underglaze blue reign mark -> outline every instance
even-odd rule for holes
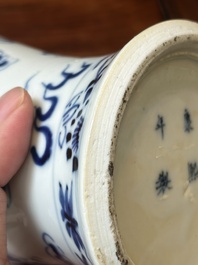
[[[65,255],[64,251],[56,244],[54,240],[49,234],[45,233],[42,234],[42,239],[44,242],[46,246],[45,249],[46,253],[51,257],[59,260],[65,262],[67,262],[67,264],[71,264]]]
[[[163,116],[159,115],[158,114],[157,123],[155,129],[155,130],[159,130],[161,134],[161,138],[164,139],[164,129],[165,125]]]
[[[82,239],[78,230],[78,223],[74,216],[73,207],[73,182],[71,182],[70,191],[68,186],[67,184],[64,192],[63,188],[61,183],[59,181],[59,199],[61,206],[61,212],[62,220],[65,224],[66,229],[67,233],[74,243],[80,253],[80,257],[79,255],[75,253],[77,256],[85,265],[90,264],[86,249]]]
[[[14,58],[13,58],[5,53],[4,51],[0,50],[0,71],[5,69],[11,65],[17,62],[19,60]]]
[[[47,83],[49,84],[42,83],[42,85],[44,89],[43,98],[43,102],[47,102],[50,103],[49,106],[48,110],[44,113],[43,112],[42,107],[36,107],[36,111],[34,125],[34,129],[35,129],[37,133],[41,133],[44,135],[46,144],[45,143],[45,148],[42,155],[38,154],[36,146],[31,146],[31,151],[32,157],[35,163],[40,166],[44,165],[47,162],[51,155],[51,152],[53,141],[52,133],[50,127],[45,125],[38,126],[37,124],[43,122],[47,121],[53,114],[58,103],[58,97],[54,95],[55,96],[50,96],[48,95],[49,91],[54,91],[61,88],[66,85],[68,81],[77,77],[83,73],[90,65],[90,64],[83,63],[78,71],[74,73],[75,72],[69,72],[69,66],[66,67],[61,73],[61,77],[63,77],[63,79],[57,84],[53,85],[52,83]],[[74,108],[74,113],[75,111],[75,106]]]
[[[188,110],[186,108],[184,111],[184,128],[185,132],[189,133],[193,130],[191,116]]]
[[[157,195],[162,195],[168,190],[172,189],[172,186],[170,185],[171,181],[169,178],[169,173],[166,171],[161,171],[156,182],[155,183],[155,188],[157,192]]]
[[[198,179],[198,166],[196,162],[191,163],[190,161],[188,164],[188,178],[189,182],[190,182],[194,181]]]

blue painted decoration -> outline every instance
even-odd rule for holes
[[[72,79],[75,78],[83,73],[90,65],[90,64],[83,63],[78,71],[74,73],[68,71],[69,69],[69,64],[61,73],[61,77],[64,77],[63,78],[59,83],[54,85],[51,83],[46,84],[42,83],[42,85],[44,89],[43,98],[43,102],[47,102],[46,101],[50,103],[50,105],[48,109],[44,114],[41,107],[36,107],[36,111],[34,125],[34,129],[35,129],[37,133],[42,133],[44,136],[46,140],[45,150],[44,150],[42,155],[40,157],[38,153],[36,146],[31,146],[31,151],[32,157],[36,165],[40,166],[44,165],[49,159],[51,155],[51,150],[53,142],[53,136],[50,128],[47,126],[39,125],[43,122],[49,119],[53,114],[57,106],[58,102],[58,97],[56,96],[48,96],[48,92],[51,90],[56,90],[61,88],[66,85],[67,82]]]
[[[4,51],[0,50],[0,71],[4,70],[13,64],[19,61],[18,59],[14,58],[13,58],[5,53]]]

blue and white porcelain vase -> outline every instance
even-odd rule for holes
[[[94,58],[74,58],[54,55],[2,39],[0,41],[0,79],[1,95],[12,87],[19,86],[24,87],[32,97],[35,108],[35,115],[30,152],[22,168],[6,188],[8,196],[7,228],[9,257],[12,262],[31,263],[88,265],[111,264],[133,264],[133,259],[122,241],[122,232],[119,228],[114,202],[113,184],[115,163],[115,158],[118,134],[125,108],[136,91],[136,87],[149,67],[165,58],[172,56],[181,52],[184,56],[194,48],[192,56],[198,56],[198,24],[191,22],[178,20],[161,23],[150,28],[138,35],[119,52],[111,55]]]

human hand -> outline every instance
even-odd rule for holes
[[[33,105],[30,97],[26,91],[21,88],[15,88],[3,95],[0,99],[0,265],[8,265],[6,241],[6,208],[7,202],[6,195],[2,187],[6,185],[9,181],[16,173],[19,169],[23,163],[26,157],[30,143],[31,131],[33,120]]]

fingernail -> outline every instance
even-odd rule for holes
[[[2,121],[6,119],[11,114],[20,106],[23,104],[24,100],[24,92],[25,92],[23,88],[18,87],[11,90],[6,93],[1,97],[0,98],[0,121]]]

